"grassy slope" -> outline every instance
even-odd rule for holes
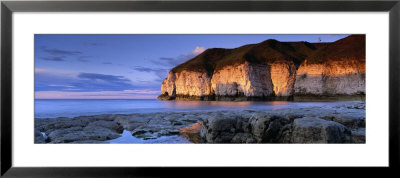
[[[307,58],[308,64],[317,63],[322,63],[331,60],[340,60],[353,59],[363,61],[365,61],[365,46],[366,48],[365,39],[365,35],[351,35],[351,36],[344,38],[333,43],[331,43],[319,49],[313,54],[311,55]]]
[[[307,58],[309,63],[322,63],[327,60],[345,59],[352,58],[361,60],[365,60],[365,35],[352,35],[350,36],[332,43],[319,43],[297,42],[280,42],[276,40],[270,39],[257,44],[251,44],[232,49],[228,49],[216,48],[208,49],[199,55],[184,63],[179,65],[172,69],[175,72],[180,72],[183,70],[203,72],[207,72],[211,76],[214,70],[217,70],[229,65],[241,64],[245,62],[262,64],[279,63],[292,63],[299,65]]]

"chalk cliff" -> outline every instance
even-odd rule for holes
[[[352,95],[365,93],[365,35],[353,35],[346,38],[339,40],[320,49],[304,61],[299,67],[297,71],[296,80],[294,88],[294,95]]]
[[[352,35],[332,43],[320,43],[316,44],[305,42],[280,42],[276,40],[267,40],[258,44],[252,44],[232,49],[225,49],[217,48],[209,49],[190,60],[173,68],[166,79],[161,83],[161,94],[158,99],[188,99],[211,100],[220,100],[225,98],[268,99],[279,97],[290,97],[300,95],[317,95],[321,96],[344,95],[352,95],[365,93],[365,35]]]

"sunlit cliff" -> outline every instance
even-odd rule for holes
[[[209,49],[190,60],[173,68],[166,79],[161,83],[161,94],[158,99],[186,99],[209,100],[219,100],[223,98],[268,99],[279,97],[306,96],[325,96],[348,95],[357,95],[365,93],[365,35],[352,35],[343,39],[330,43],[284,42],[280,42],[276,40],[269,40],[256,44],[247,45],[232,49],[225,49],[217,48]]]

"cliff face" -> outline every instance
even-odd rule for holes
[[[178,99],[182,98],[201,99],[218,99],[219,96],[230,97],[251,97],[266,98],[276,96],[321,95],[352,95],[365,93],[365,35],[353,35],[333,43],[315,44],[303,42],[281,42],[274,40],[268,40],[258,44],[248,45],[233,49],[209,49],[192,59],[176,67],[170,71],[168,77],[162,82],[160,99]]]
[[[317,51],[301,64],[297,71],[296,80],[294,90],[294,95],[352,95],[365,93],[365,35],[353,35],[335,42],[322,48]]]
[[[306,62],[300,66],[297,72],[296,80],[294,88],[294,94],[297,95],[353,95],[358,94],[365,93],[365,63],[353,60],[339,62],[337,61],[328,62],[323,64],[307,64]]]
[[[231,66],[227,66],[219,70],[216,70],[213,75],[211,81],[211,90],[215,95],[220,96],[269,96],[273,94],[272,88],[272,84],[269,70],[270,70],[267,66],[258,64],[251,64],[247,62],[243,64]]]

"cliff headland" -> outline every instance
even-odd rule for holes
[[[365,35],[352,35],[331,43],[285,42],[270,39],[257,44],[251,44],[232,49],[213,48],[207,50],[195,57],[177,66],[170,71],[167,78],[162,82],[160,100],[291,100],[304,97],[359,97],[365,96]]]

